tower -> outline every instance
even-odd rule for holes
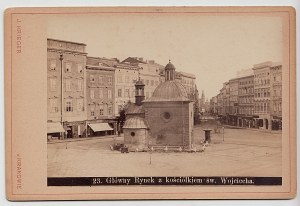
[[[139,79],[135,84],[135,101],[138,106],[142,105],[142,101],[145,100],[144,90],[145,84],[140,80],[140,76]]]
[[[165,70],[165,81],[170,81],[175,80],[175,67],[170,61],[169,59],[169,63],[166,65]]]

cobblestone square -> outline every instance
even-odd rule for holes
[[[281,133],[262,131],[247,129],[240,129],[224,128],[224,142],[222,133],[212,133],[212,142],[204,152],[191,153],[155,152],[151,153],[151,165],[150,162],[150,152],[132,152],[125,154],[115,151],[111,151],[109,145],[114,143],[123,141],[123,137],[113,138],[98,138],[76,141],[48,143],[48,177],[77,177],[100,176],[281,176],[282,172]],[[194,131],[196,146],[199,146],[201,139],[204,139],[203,127],[195,126]]]

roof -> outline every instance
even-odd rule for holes
[[[148,64],[146,62],[142,61],[135,57],[129,57],[127,58],[120,63],[123,63],[127,62],[131,64],[134,63],[139,63]]]
[[[196,79],[196,76],[193,74],[188,73],[179,71],[180,72],[176,72],[177,75],[181,75],[185,77],[190,77],[188,78]]]
[[[166,81],[158,85],[154,92],[153,93],[152,97],[149,98],[143,101],[144,102],[154,102],[173,101],[191,101],[188,97],[186,90],[183,85],[179,82],[174,80],[170,81]]]
[[[144,119],[145,118],[137,117],[130,117],[130,118],[126,120],[124,124],[123,129],[125,128],[126,129],[148,129],[148,127]]]
[[[99,65],[86,65],[86,69],[89,70],[99,70],[114,71],[115,69],[115,68],[107,66]]]
[[[68,43],[77,44],[79,45],[88,46],[84,43],[77,42],[62,40],[50,38],[47,38],[47,40],[61,42]]]
[[[175,70],[175,66],[170,62],[165,66],[165,70],[171,70],[171,69]]]
[[[126,114],[143,114],[145,112],[144,109],[143,105],[139,106],[134,103],[129,102],[126,108]]]

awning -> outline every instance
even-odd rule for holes
[[[61,123],[57,122],[50,122],[48,123],[47,124],[47,133],[54,133],[65,132],[65,131],[62,126]]]
[[[88,124],[94,132],[103,131],[109,131],[113,130],[109,125],[108,123],[90,123],[92,124]]]

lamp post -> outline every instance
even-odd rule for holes
[[[63,55],[64,54],[60,53],[60,59],[59,57],[60,62],[61,74],[61,123],[63,126]],[[61,138],[62,139],[64,139],[64,133],[62,133]]]

